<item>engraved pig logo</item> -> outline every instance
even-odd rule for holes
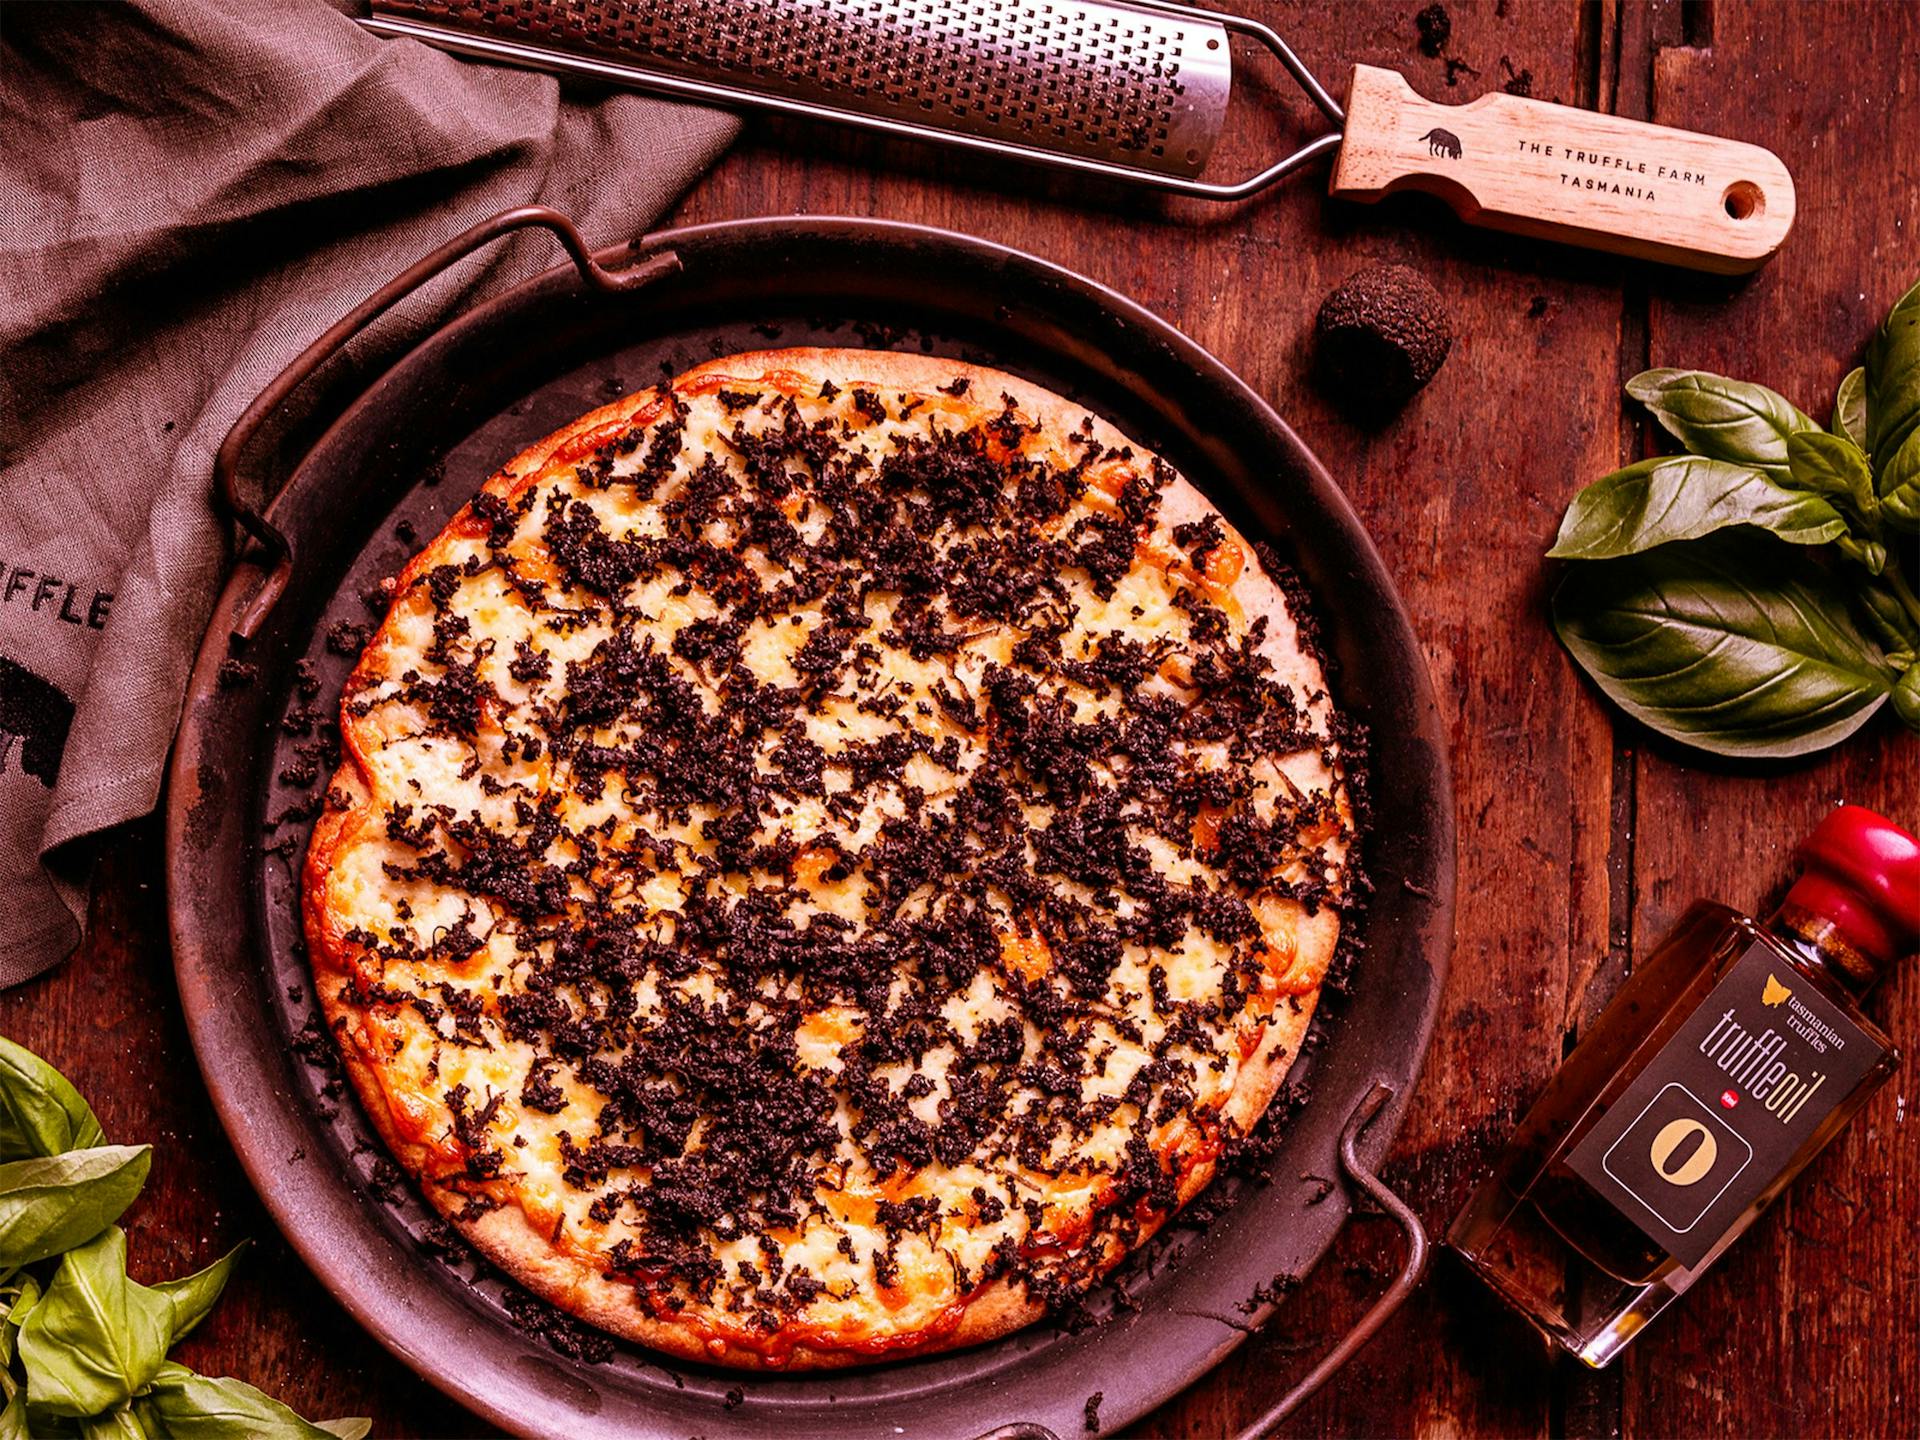
[[[1437,127],[1418,138],[1429,144],[1431,156],[1445,156],[1455,159],[1461,158],[1462,148],[1460,139],[1450,131]]]

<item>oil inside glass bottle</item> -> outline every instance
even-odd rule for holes
[[[1795,851],[1806,871],[1765,926],[1723,905],[1699,901],[1640,966],[1548,1085],[1449,1231],[1448,1243],[1491,1287],[1553,1341],[1596,1368],[1607,1365],[1634,1335],[1696,1280],[1891,1075],[1899,1055],[1856,1003],[1884,964],[1920,944],[1920,841],[1870,811],[1842,806]]]

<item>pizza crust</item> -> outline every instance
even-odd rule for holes
[[[327,881],[344,844],[378,817],[362,726],[349,722],[343,701],[343,760],[311,839],[304,870],[303,911],[321,1004],[356,1092],[385,1144],[437,1211],[516,1283],[571,1314],[632,1341],[684,1359],[743,1369],[835,1368],[983,1343],[1030,1324],[1046,1311],[1018,1274],[1000,1277],[965,1297],[948,1324],[889,1337],[885,1344],[850,1343],[800,1327],[749,1344],[680,1317],[655,1315],[638,1302],[633,1284],[604,1274],[604,1264],[557,1247],[514,1202],[476,1213],[468,1189],[435,1178],[441,1156],[396,1122],[385,1077],[365,1044],[370,1015],[337,980],[354,969],[354,946],[346,939],[350,918],[327,903]],[[1009,374],[948,359],[891,352],[784,349],[718,358],[675,378],[672,388],[684,392],[708,375],[752,385],[779,371],[887,392],[928,395],[965,376],[975,397],[1008,395],[1052,438],[1080,429],[1106,446],[1148,454],[1100,417]],[[1295,918],[1296,992],[1277,1001],[1256,1049],[1244,1061],[1222,1111],[1241,1130],[1250,1129],[1277,1094],[1308,1030],[1341,931],[1338,910],[1330,905]],[[1186,479],[1176,476],[1161,492],[1161,519],[1167,525],[1217,516],[1244,563],[1227,590],[1249,624],[1263,617],[1269,629],[1262,649],[1277,678],[1311,700],[1307,711],[1323,724],[1332,716],[1323,675],[1278,586],[1262,569],[1257,553]],[[510,503],[562,457],[658,408],[665,390],[659,386],[606,404],[523,451],[486,482],[484,491]],[[346,683],[350,698],[383,672],[392,648],[392,618],[419,579],[447,561],[453,537],[480,524],[470,504],[400,573],[393,610]],[[1332,790],[1345,828],[1327,852],[1343,866],[1353,818],[1343,779],[1318,755],[1304,759],[1308,781]],[[1209,1152],[1181,1170],[1176,1212],[1211,1182],[1218,1160]],[[1090,1269],[1104,1275],[1129,1249],[1102,1232],[1088,1241],[1107,1252]],[[1134,1242],[1143,1244],[1173,1212],[1153,1216]]]

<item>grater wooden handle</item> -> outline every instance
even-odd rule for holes
[[[1329,189],[1336,196],[1371,202],[1399,189],[1436,193],[1470,224],[1722,273],[1747,273],[1764,263],[1783,243],[1794,220],[1796,195],[1790,174],[1778,156],[1760,146],[1505,94],[1489,94],[1462,106],[1440,105],[1416,95],[1398,71],[1357,65],[1350,86],[1345,133]]]

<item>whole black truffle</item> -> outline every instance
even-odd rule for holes
[[[1361,268],[1333,291],[1321,305],[1316,324],[1317,353],[1323,373],[1342,401],[1369,411],[1401,404],[1434,377],[1449,352],[1452,341],[1451,325],[1440,295],[1426,279],[1406,265],[1382,264]]]

